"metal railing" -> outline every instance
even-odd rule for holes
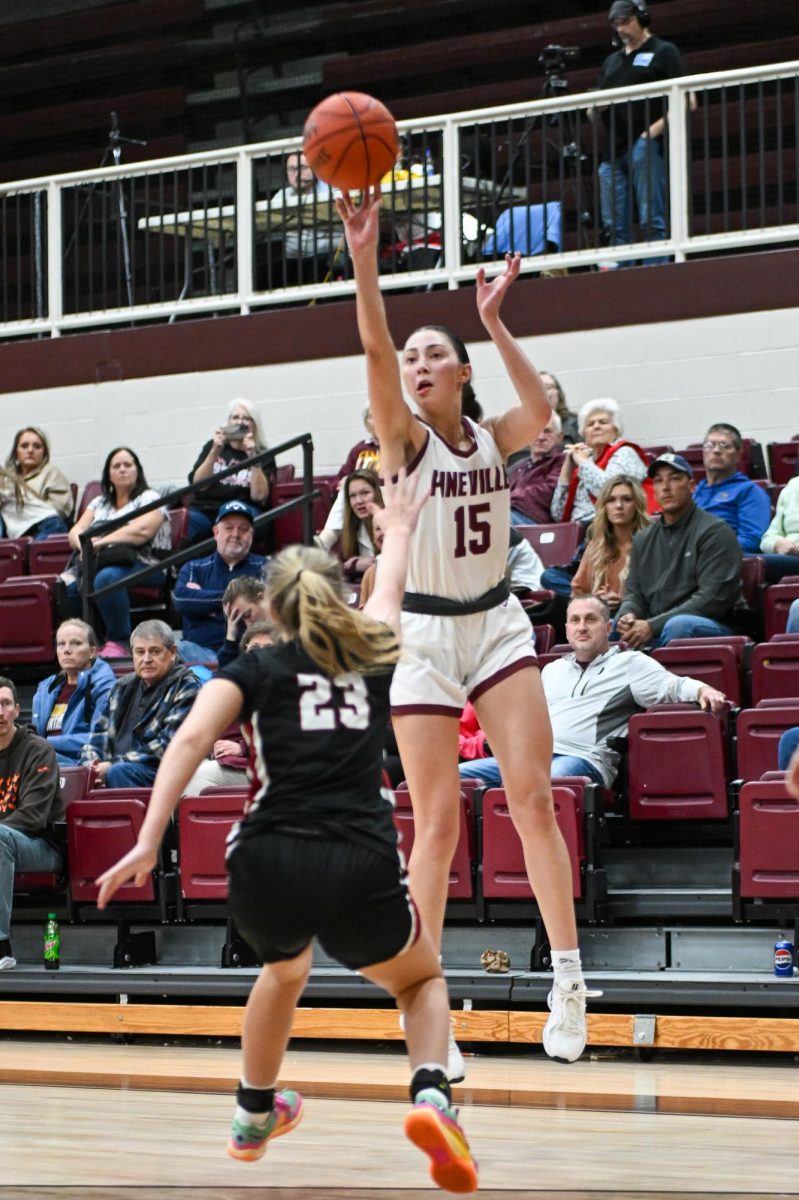
[[[290,511],[301,506],[303,515],[303,544],[310,545],[313,540],[313,504],[322,494],[313,486],[313,442],[311,434],[305,433],[213,474],[210,478],[175,489],[125,515],[91,525],[80,535],[81,557],[80,588],[82,616],[90,625],[95,623],[94,602],[100,597],[139,585],[149,586],[154,572],[161,572],[178,567],[188,560],[210,554],[216,547],[215,539],[211,537],[171,553],[151,564],[144,565],[112,583],[98,589],[94,588],[98,554],[92,540],[123,527],[136,518],[158,509],[172,507],[184,497],[200,494],[227,477],[255,466],[273,465],[277,455],[300,446],[302,450],[302,490],[298,496],[266,511],[255,518],[253,527],[256,534]]]
[[[407,160],[386,185],[381,268],[385,288],[457,286],[473,279],[480,264],[501,257],[504,235],[525,251],[523,271],[591,270],[608,258],[624,263],[658,256],[674,259],[793,243],[799,238],[799,154],[799,62],[788,63],[688,77],[642,87],[557,96],[527,103],[399,123]],[[84,327],[184,318],[206,313],[246,313],[257,307],[348,296],[355,291],[340,222],[332,202],[315,194],[302,202],[275,198],[285,185],[286,158],[299,144],[292,139],[0,186],[0,337],[49,336]],[[664,102],[669,118],[662,144],[665,176],[664,228],[635,228],[636,208],[631,195],[617,197],[603,215],[599,164],[618,167],[640,130],[634,126],[627,144],[612,136],[633,113],[654,114]],[[626,205],[630,240],[609,246],[617,220]]]

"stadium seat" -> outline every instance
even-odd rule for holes
[[[766,771],[777,769],[779,739],[786,730],[799,725],[799,698],[791,703],[787,700],[763,701],[755,708],[743,710],[738,714],[736,725],[737,777],[744,781],[759,780]]]
[[[698,483],[705,479],[705,472],[702,446],[698,443],[694,443],[675,452],[687,460],[692,469],[695,482]]]
[[[741,590],[744,601],[751,610],[756,611],[760,609],[762,589],[765,582],[765,566],[761,557],[755,556],[743,556],[741,572]]]
[[[485,791],[482,798],[482,893],[485,900],[531,900],[535,897],[528,881],[521,842],[512,821],[504,789],[492,788]],[[578,900],[582,896],[581,869],[583,858],[581,852],[579,799],[575,789],[556,781],[552,789],[557,823],[566,843],[572,870],[573,897]]]
[[[729,810],[727,785],[728,755],[724,724],[720,718],[693,706],[678,709],[659,706],[630,718],[628,734],[629,816],[636,820],[705,820],[727,818]]]
[[[774,642],[765,642],[755,646],[752,655],[752,704],[757,706],[761,700],[799,697],[799,639],[788,638]]]
[[[793,602],[799,598],[799,577],[789,576],[765,589],[764,596],[764,635],[767,640],[771,640],[776,634],[785,633],[789,611]]]
[[[550,624],[543,624],[534,626],[534,637],[536,652],[539,654],[544,654],[548,652],[554,641],[556,635],[554,626]]]
[[[86,483],[81,496],[76,517],[76,521],[81,517],[91,501],[101,494],[102,490],[102,484],[100,480],[93,480]]]
[[[171,552],[177,552],[186,546],[188,537],[189,517],[189,508],[181,506],[169,510],[171,541]]]
[[[799,900],[799,801],[787,796],[783,782],[759,780],[744,783],[739,798],[737,891],[745,899],[773,900],[785,898]]]
[[[32,539],[27,538],[0,538],[0,582],[4,581],[10,577],[22,576],[26,574],[26,559],[28,546]]]
[[[193,902],[224,904],[228,891],[225,858],[226,840],[234,824],[242,819],[247,791],[243,789],[218,789],[201,795],[181,798],[178,811],[179,881],[179,917],[183,919],[191,914]]]
[[[59,766],[60,786],[65,806],[69,806],[72,802],[86,798],[90,790],[91,772],[88,766],[77,765],[71,767]]]
[[[516,531],[523,536],[538,554],[545,567],[566,565],[570,563],[583,538],[583,526],[578,522],[566,522],[554,524],[520,525],[516,527]]]
[[[474,895],[473,868],[476,858],[476,841],[472,797],[474,787],[461,787],[459,837],[450,867],[449,883],[447,896],[449,900],[471,900]],[[414,842],[414,823],[412,806],[407,784],[402,782],[395,791],[394,823],[400,836],[400,849],[407,863],[410,857]]]
[[[28,548],[28,571],[30,575],[58,575],[64,570],[72,553],[72,548],[69,543],[67,535],[55,535],[39,541],[32,541]]]
[[[85,799],[73,801],[67,809],[67,820],[70,893],[74,902],[96,902],[99,889],[95,881],[102,872],[115,863],[135,845],[146,811],[146,805],[136,789],[127,789],[127,794],[123,799],[115,796],[122,789],[115,789],[113,794],[99,796],[91,795]],[[156,897],[155,883],[151,875],[142,886],[138,887],[131,881],[121,887],[114,898],[114,906],[126,902],[154,902]]]
[[[275,549],[279,549],[291,544],[303,542],[303,507],[299,506],[276,518],[273,525],[274,533]],[[334,492],[326,478],[314,478],[313,485],[322,495],[313,503],[313,528],[315,532],[323,527],[331,506]],[[272,490],[272,507],[277,508],[281,505],[302,495],[304,488],[301,478],[275,484]]]
[[[768,444],[768,453],[771,479],[775,484],[786,484],[793,478],[797,471],[797,464],[799,460],[799,440],[795,439],[788,442],[776,442]]]
[[[736,649],[728,645],[721,638],[714,642],[701,640],[677,639],[680,643],[687,642],[691,643],[677,645],[675,641],[652,652],[652,658],[659,662],[669,671],[680,676],[689,676],[723,692],[733,706],[740,707],[743,700],[744,685],[742,656],[736,655]],[[741,638],[745,643],[749,639]]]
[[[0,583],[0,663],[13,665],[17,664],[50,663],[54,660],[54,576],[14,578]]]

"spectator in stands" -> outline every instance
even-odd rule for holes
[[[703,442],[703,460],[706,478],[697,485],[694,494],[694,501],[698,507],[726,521],[735,532],[744,554],[754,554],[759,551],[762,538],[770,520],[770,505],[767,493],[738,469],[741,453],[742,439],[738,428],[726,423],[715,423],[708,429]]]
[[[594,519],[588,529],[586,549],[571,583],[571,595],[595,595],[604,601],[612,612],[619,608],[629,568],[629,556],[634,535],[647,527],[652,522],[647,510],[646,497],[637,480],[626,476],[620,476],[607,482],[597,497]]]
[[[609,246],[626,245],[633,241],[632,230],[633,211],[636,206],[644,241],[654,241],[667,239],[666,194],[667,165],[664,159],[664,136],[667,120],[667,101],[659,95],[602,107],[601,112],[607,131],[607,146],[599,168],[601,219]],[[649,31],[650,19],[646,0],[615,0],[610,9],[608,19],[619,47],[602,63],[597,88],[604,90],[662,81],[686,74],[685,62],[676,46],[655,36]],[[664,257],[654,257],[644,261],[653,264],[669,261]],[[606,267],[616,267],[619,263],[611,262]]]
[[[347,258],[343,232],[336,233],[331,220],[332,190],[328,184],[316,179],[301,150],[287,154],[285,165],[286,185],[272,196],[269,206],[282,216],[282,240],[275,239],[271,247],[271,258],[278,277],[272,279],[271,287],[324,281],[334,273],[343,273]]]
[[[15,872],[54,872],[62,869],[62,854],[52,835],[52,824],[64,818],[64,810],[55,751],[47,741],[35,734],[26,726],[16,724],[21,710],[16,687],[10,679],[0,676],[0,970],[12,969],[16,964],[10,941],[10,928]]]
[[[226,621],[222,606],[223,593],[231,580],[242,576],[261,577],[267,559],[252,553],[254,511],[241,500],[228,500],[219,507],[212,531],[217,547],[209,556],[186,561],[180,569],[173,594],[174,605],[182,620],[181,646],[192,642],[191,650],[197,661],[214,664],[225,640]],[[185,649],[181,649],[181,655],[187,662]]]
[[[511,591],[517,594],[542,588],[543,563],[535,549],[518,531],[511,527],[509,538],[509,546],[506,564],[506,575]]]
[[[145,787],[151,785],[167,746],[187,714],[201,685],[189,668],[177,660],[177,651],[174,633],[164,621],[148,620],[137,625],[131,636],[133,673],[120,678],[111,690],[108,715],[100,720],[81,751],[81,761],[91,766],[95,784],[110,787]]]
[[[239,655],[244,636],[254,624],[262,624],[266,618],[266,591],[264,582],[260,579],[243,575],[230,580],[222,596],[222,609],[226,624],[224,643],[217,657],[220,669]]]
[[[552,777],[585,776],[606,787],[611,787],[617,774],[619,755],[609,744],[610,739],[626,735],[629,717],[655,703],[698,702],[702,708],[717,713],[726,701],[724,694],[698,680],[671,673],[648,655],[633,651],[623,652],[609,641],[612,628],[608,606],[598,596],[573,597],[567,610],[566,635],[573,652],[546,664],[541,676],[553,733]],[[461,778],[477,778],[491,786],[502,786],[495,758],[481,759],[473,755],[473,761],[459,765]],[[476,749],[480,749],[479,738],[475,735]]]
[[[630,648],[665,645],[674,638],[712,636],[732,633],[736,609],[741,603],[740,580],[743,553],[732,529],[724,522],[698,508],[693,501],[694,479],[690,464],[679,454],[664,453],[650,465],[648,474],[653,481],[656,500],[662,510],[662,518],[633,539],[626,587],[616,622],[617,631]]]
[[[240,397],[230,402],[225,423],[214,431],[212,438],[204,444],[188,477],[191,484],[213,479],[216,474],[265,450],[266,445],[260,430],[254,408],[248,400]],[[269,465],[245,468],[226,477],[193,496],[190,502],[188,536],[190,544],[209,537],[217,511],[222,504],[230,500],[240,500],[254,508],[259,513],[268,509],[273,479],[273,468]]]
[[[517,462],[510,473],[511,524],[518,525],[548,523],[552,520],[550,507],[564,460],[562,427],[559,415],[553,410],[549,420],[530,446],[530,455]]]
[[[539,376],[553,410],[560,418],[563,440],[567,446],[579,440],[579,427],[577,414],[569,409],[564,391],[559,381],[550,371],[539,371]]]
[[[27,427],[16,432],[11,452],[0,475],[0,536],[13,538],[27,536],[39,541],[55,534],[67,534],[74,506],[70,484],[60,470],[50,462],[50,450],[47,437],[40,429]]]
[[[249,761],[247,745],[237,725],[214,743],[210,757],[199,766],[186,787],[184,794],[191,796],[199,795],[208,787],[245,787],[247,783],[247,768]],[[277,639],[275,623],[271,620],[255,620],[246,630],[240,641],[240,652],[245,653],[252,649],[273,645]]]
[[[589,400],[579,411],[579,424],[582,440],[567,448],[551,504],[552,517],[556,521],[568,521],[575,520],[587,523],[593,518],[595,498],[610,477],[623,474],[642,481],[648,472],[646,454],[634,443],[622,438],[623,422],[619,407],[615,400],[608,398]]]
[[[361,468],[351,473],[346,479],[342,489],[345,498],[342,526],[337,553],[343,562],[346,579],[360,579],[369,566],[374,562],[377,552],[374,538],[372,510],[374,506],[383,508],[383,502],[379,479],[376,473],[368,468]],[[327,529],[321,532],[317,540],[324,549],[331,549],[333,544],[330,540],[331,530]]]
[[[55,751],[59,765],[78,765],[83,745],[108,711],[110,692],[116,681],[114,672],[98,654],[98,641],[92,626],[76,618],[62,622],[57,630],[55,642],[59,671],[41,681],[34,695],[32,706],[32,727],[39,736],[46,738]]]
[[[329,551],[339,539],[343,527],[346,497],[344,487],[345,480],[354,471],[366,468],[373,471],[379,475],[379,444],[376,438],[371,410],[369,406],[364,409],[363,418],[367,436],[352,447],[340,469],[335,481],[337,493],[323,528],[318,535],[318,544]]]
[[[69,532],[69,541],[76,554],[63,577],[71,595],[77,596],[80,564],[80,536],[94,524],[135,513],[138,509],[158,499],[160,495],[148,486],[140,460],[129,447],[118,447],[108,454],[102,471],[101,494],[94,498]],[[93,582],[96,590],[122,579],[148,564],[156,568],[159,558],[169,553],[171,546],[171,531],[166,509],[159,508],[131,520],[113,532],[90,539],[97,553],[97,571]],[[128,655],[131,623],[129,597],[125,588],[95,600],[104,623],[106,641],[100,652],[101,657],[124,657]],[[139,582],[150,586],[159,586],[164,580],[163,572],[155,570]]]
[[[777,582],[785,576],[799,574],[799,476],[795,476],[785,486],[778,497],[775,515],[762,537],[760,547],[764,556],[767,583]]]

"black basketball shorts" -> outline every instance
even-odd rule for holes
[[[286,961],[299,955],[315,937],[328,955],[354,970],[390,959],[412,945],[419,935],[419,918],[403,877],[399,856],[389,857],[364,845],[328,836],[316,837],[275,829],[241,839],[228,854],[229,906],[235,924],[262,963]]]

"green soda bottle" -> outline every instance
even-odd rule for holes
[[[44,936],[44,966],[46,970],[57,970],[60,966],[60,930],[58,921],[54,913],[48,913]]]

